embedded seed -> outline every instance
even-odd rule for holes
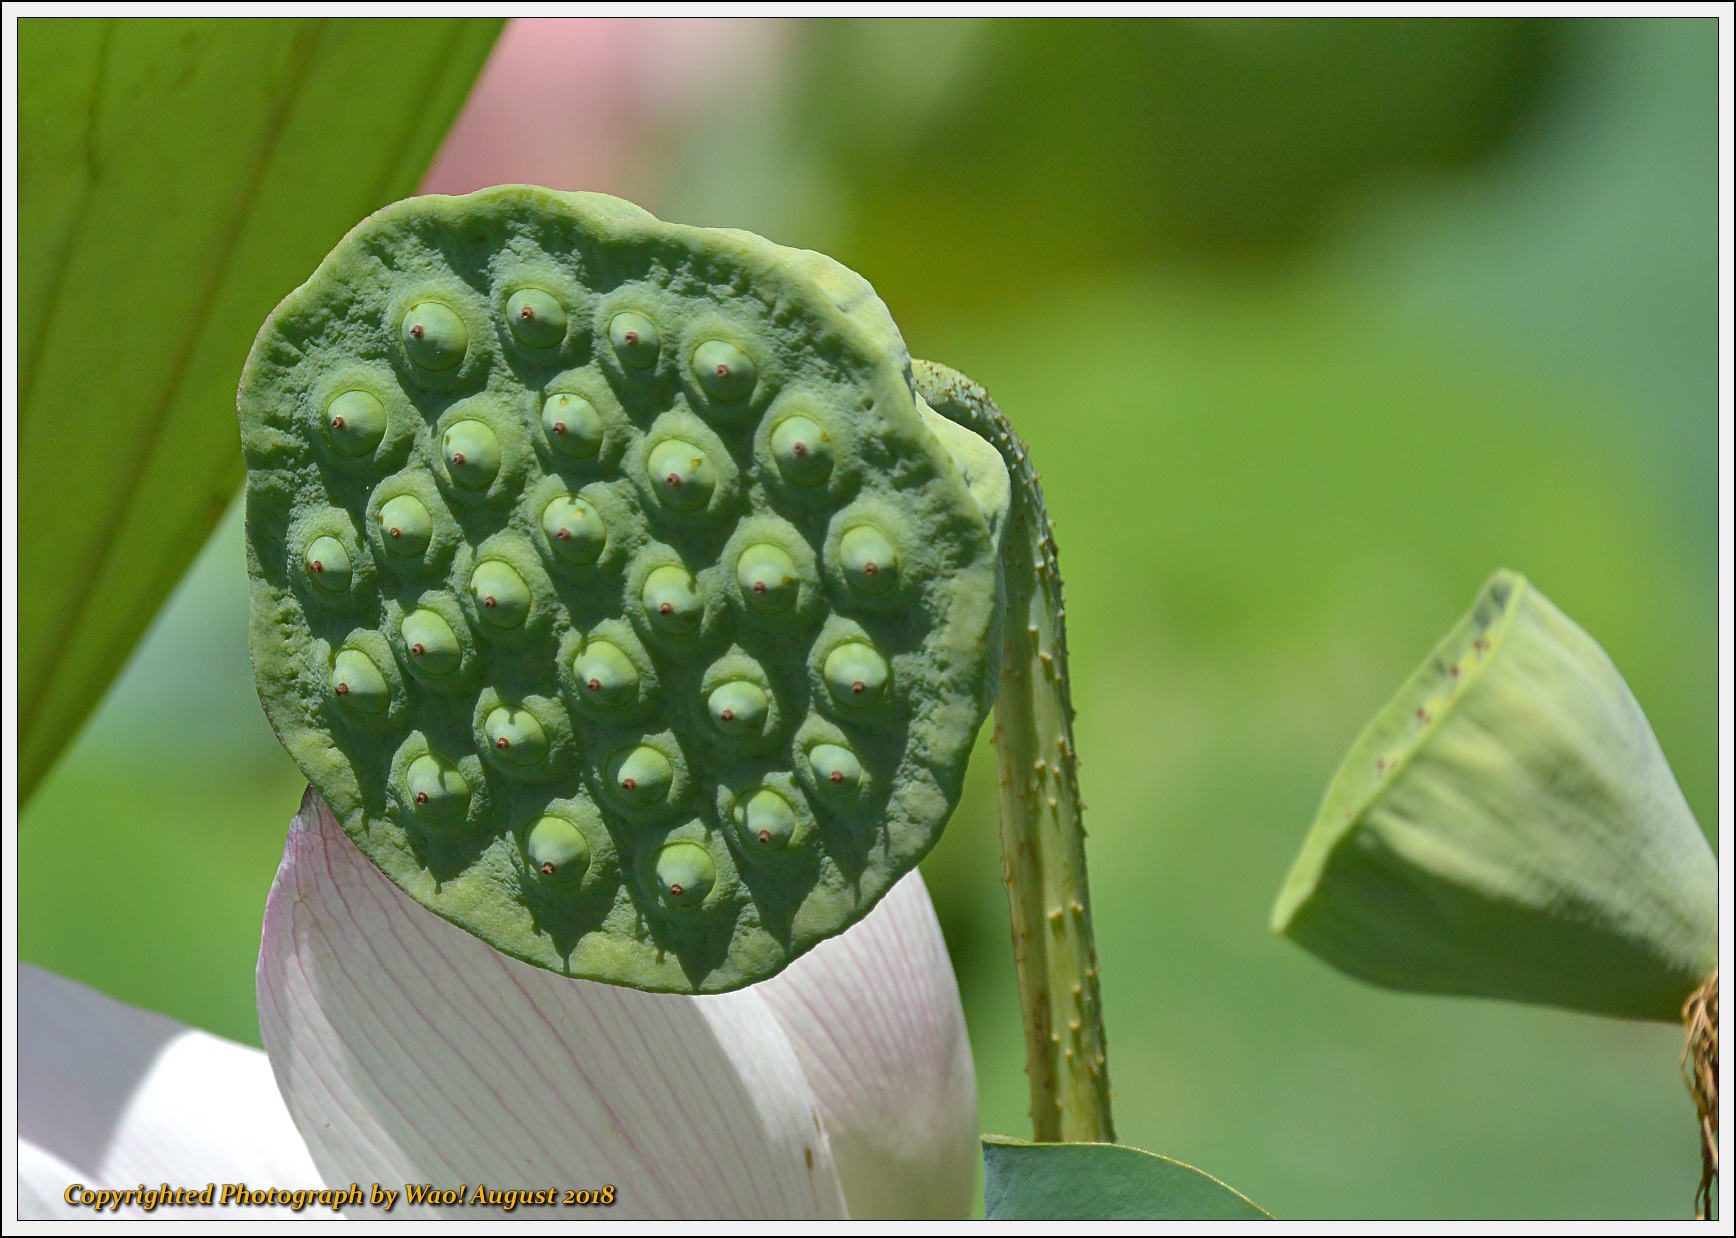
[[[367,391],[352,390],[338,394],[326,408],[326,422],[328,437],[335,448],[346,455],[359,458],[371,455],[382,441],[387,425],[386,411],[379,399]]]
[[[671,906],[690,907],[701,904],[715,885],[716,877],[715,863],[706,849],[692,842],[676,842],[665,846],[659,853],[655,865],[657,881],[664,899]]]
[[[609,327],[610,341],[621,363],[629,369],[647,370],[656,366],[660,350],[660,336],[657,328],[647,317],[631,311],[616,314],[611,320]]]
[[[884,595],[897,586],[898,556],[890,541],[880,529],[866,524],[853,527],[845,532],[839,541],[839,560],[846,579],[853,588],[872,595]]]
[[[531,607],[531,592],[523,578],[512,566],[500,560],[489,559],[477,565],[471,575],[470,588],[479,612],[485,622],[498,629],[513,629],[522,625]]]
[[[714,339],[701,343],[693,353],[692,366],[699,383],[715,401],[730,403],[744,401],[752,394],[757,378],[757,368],[751,358],[732,342]]]
[[[466,489],[477,491],[486,490],[494,481],[500,470],[501,458],[498,439],[493,429],[481,420],[467,419],[453,423],[443,436],[443,451],[449,472],[454,482]]]
[[[322,591],[337,594],[348,592],[352,579],[352,564],[347,550],[337,538],[322,536],[315,539],[308,547],[306,553],[306,566],[311,580]]]
[[[668,795],[673,783],[673,768],[667,756],[657,749],[648,745],[638,745],[616,753],[608,763],[609,779],[624,800],[636,805],[649,806],[662,802]]]
[[[468,331],[462,319],[449,307],[437,301],[425,301],[412,306],[404,318],[402,326],[405,351],[413,363],[423,369],[437,372],[452,369],[463,361],[468,345]]]
[[[591,847],[583,832],[572,822],[563,817],[548,815],[538,820],[526,838],[526,856],[533,870],[554,884],[570,884],[581,880],[589,869],[591,861]]]
[[[799,585],[795,565],[790,555],[780,546],[770,543],[756,543],[744,549],[737,561],[737,579],[744,601],[757,612],[768,615],[780,613],[791,608],[797,600]]]
[[[869,704],[879,699],[887,685],[889,669],[884,658],[870,646],[857,640],[838,645],[826,657],[823,668],[823,676],[833,698],[842,704],[856,706]]]
[[[648,574],[642,590],[642,601],[651,623],[666,632],[678,635],[690,633],[698,627],[703,617],[704,607],[691,574],[679,566],[667,565],[656,568]]]
[[[707,454],[703,449],[681,439],[667,439],[653,448],[647,460],[647,469],[654,492],[664,506],[676,511],[691,512],[703,509],[710,503],[716,486],[716,472]]]
[[[400,635],[411,656],[411,664],[414,669],[431,676],[444,676],[456,670],[462,662],[462,645],[452,628],[439,612],[426,608],[421,608],[406,614],[400,626]]]
[[[412,495],[400,495],[392,498],[381,506],[379,517],[386,549],[396,556],[409,559],[418,558],[424,554],[432,539],[433,521],[425,505]]]
[[[759,684],[745,680],[733,680],[717,686],[707,697],[707,707],[714,724],[724,734],[733,736],[758,735],[764,726],[769,706],[767,694]]]
[[[564,339],[567,328],[567,314],[559,301],[547,292],[536,288],[523,288],[514,293],[507,301],[507,314],[510,330],[518,341],[528,347],[536,349],[547,349],[556,346]]]
[[[796,831],[799,821],[790,804],[778,792],[761,787],[738,798],[731,817],[741,839],[752,849],[768,851],[781,849],[787,845]]]
[[[604,640],[591,640],[575,658],[572,668],[574,677],[580,686],[582,699],[608,709],[628,704],[637,699],[640,677],[636,666],[618,646]]]
[[[860,787],[864,771],[857,756],[847,748],[831,744],[818,744],[809,751],[809,763],[822,789],[845,793],[853,793]]]
[[[547,440],[556,451],[569,458],[587,460],[597,456],[603,443],[605,430],[601,416],[589,401],[580,396],[569,393],[557,393],[549,396],[543,403],[542,422]]]
[[[332,690],[346,708],[360,714],[374,716],[384,713],[390,704],[390,689],[380,669],[368,655],[359,650],[345,649],[336,654],[331,679]]]
[[[833,467],[833,448],[830,438],[818,424],[806,416],[794,415],[780,422],[773,431],[770,440],[771,451],[780,473],[792,484],[810,488],[824,485],[830,478]]]
[[[449,819],[463,816],[468,810],[471,794],[467,783],[459,772],[432,755],[424,754],[410,762],[405,775],[406,788],[415,804],[429,816]]]
[[[563,560],[581,566],[593,564],[601,557],[606,540],[606,530],[601,518],[589,502],[579,501],[561,495],[545,506],[541,518],[541,525],[552,549]]]
[[[501,706],[490,711],[484,722],[484,733],[499,759],[518,766],[533,766],[547,759],[549,746],[547,735],[540,722],[529,711]]]

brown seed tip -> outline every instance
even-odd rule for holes
[[[630,791],[636,790],[637,786],[636,779],[629,777],[621,780],[621,787],[623,790]]]
[[[387,534],[394,539],[398,539],[401,535],[401,532],[399,528],[394,526],[389,529]]]
[[[333,429],[342,430],[346,425],[346,420],[340,415],[335,415],[330,422]]]
[[[684,892],[684,887],[678,883],[672,883],[669,889],[672,897],[680,897]]]
[[[763,844],[771,842],[771,835],[769,830],[762,829],[758,834],[758,841]],[[721,369],[724,367],[718,367]]]
[[[669,615],[673,613],[673,604],[667,601],[660,604],[659,611],[661,615]]]
[[[565,528],[560,528],[556,534],[557,540],[569,540],[571,535],[569,531]]]
[[[490,595],[484,598],[483,602],[484,608],[492,608],[496,606],[496,600],[494,596]]]
[[[633,331],[629,331],[624,334],[625,342],[630,345],[636,344],[639,340],[639,334]]]
[[[454,452],[452,455],[452,465],[461,466],[465,463],[465,455],[461,452]]]
[[[766,584],[762,581],[756,581],[752,587],[752,591],[756,594],[764,594],[766,591]]]
[[[834,770],[829,776],[829,780],[833,783],[842,783],[844,780],[844,773],[840,770]]]
[[[423,338],[425,334],[425,329],[420,323],[412,326],[410,333],[412,337],[419,340]]]
[[[599,691],[601,686],[600,680],[596,678],[592,678],[587,681],[586,686],[590,691]]]
[[[852,686],[852,692],[859,695],[865,691],[865,683],[862,681],[855,681]]]
[[[870,576],[877,574],[878,568],[876,563],[870,561],[864,564],[864,574]]]
[[[520,319],[527,321],[534,319],[535,315],[534,310],[528,303],[520,311]]]
[[[339,681],[335,686],[336,693],[340,695],[346,695],[349,690],[348,683]]]
[[[724,709],[720,715],[721,720],[726,722],[734,720],[735,715],[733,710],[729,709]]]
[[[428,801],[428,796],[426,792],[417,792],[414,797],[415,801],[418,805],[425,805]]]
[[[792,448],[792,453],[799,458],[806,456],[808,449],[805,442],[797,441]]]
[[[309,571],[313,573],[319,573],[323,571],[323,565],[321,561],[316,559],[309,563]]]
[[[552,875],[555,871],[555,865],[551,862],[546,861],[540,866],[540,871],[545,875]],[[527,308],[526,314],[530,313]]]
[[[674,472],[670,472],[666,478],[666,482],[670,487],[679,486],[681,482],[679,475]]]
[[[566,431],[566,427],[564,422],[556,422],[552,428],[554,434],[563,436]]]
[[[505,750],[511,747],[508,739],[504,736],[497,739],[495,747],[500,750]]]
[[[413,656],[421,657],[426,651],[423,643],[418,642],[412,645],[411,650]]]

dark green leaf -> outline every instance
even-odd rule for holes
[[[21,801],[26,799],[98,700],[229,500],[242,476],[234,401],[240,370],[260,322],[354,223],[378,207],[413,191],[499,33],[499,20],[163,20],[27,19],[19,22],[19,772]]]
[[[1271,1220],[1271,1215],[1222,1182],[1190,1165],[1122,1144],[1035,1144],[1000,1136],[984,1136],[985,1202],[988,1219],[1179,1220]]]

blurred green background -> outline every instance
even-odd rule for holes
[[[1351,739],[1501,565],[1521,570],[1605,645],[1645,707],[1702,826],[1716,822],[1717,47],[1714,21],[1163,21],[853,22],[778,27],[775,73],[706,107],[668,113],[634,158],[636,194],[659,215],[826,249],[876,283],[917,355],[945,361],[985,383],[1029,441],[1059,525],[1117,1125],[1123,1140],[1204,1166],[1281,1216],[1687,1217],[1698,1172],[1696,1123],[1678,1073],[1681,1031],[1481,1002],[1394,995],[1343,978],[1265,930],[1270,905],[1328,778]],[[266,728],[251,686],[239,514],[231,511],[78,741],[22,814],[19,848],[20,957],[233,1038],[258,1044],[252,975],[263,903],[302,783]],[[1024,1134],[1027,1097],[996,834],[993,761],[984,738],[966,799],[925,870],[953,952],[976,1053],[983,1130]]]

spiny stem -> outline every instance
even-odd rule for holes
[[[998,450],[1010,471],[1012,498],[1002,557],[1006,596],[1002,681],[995,708],[995,738],[999,768],[1004,881],[1007,886],[1025,1029],[1034,1139],[1041,1142],[1114,1142],[1100,992],[1091,920],[1065,639],[1065,611],[1053,528],[1026,447],[981,385],[937,363],[916,361],[913,367],[918,392],[935,411],[978,434]]]

